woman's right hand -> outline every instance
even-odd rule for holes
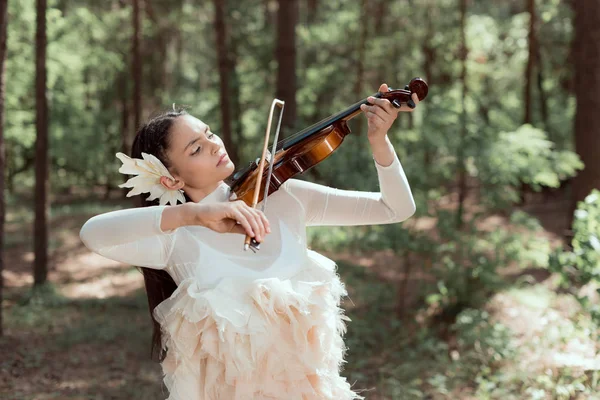
[[[232,233],[247,234],[259,242],[270,232],[270,228],[268,220],[262,211],[251,207],[241,200],[231,202],[208,204],[189,203],[189,207],[188,212],[191,217],[191,224],[204,226],[214,231],[221,233]]]

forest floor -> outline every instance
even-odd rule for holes
[[[363,394],[368,400],[402,399],[591,399],[598,386],[600,363],[597,346],[582,319],[575,299],[556,290],[553,277],[545,270],[506,270],[502,273],[516,284],[491,296],[483,308],[471,316],[485,321],[468,332],[476,337],[474,350],[464,351],[454,335],[443,340],[422,330],[412,321],[394,327],[387,322],[385,306],[374,312],[370,305],[380,305],[385,293],[392,293],[403,277],[398,272],[403,261],[386,251],[358,256],[341,253],[324,254],[336,260],[350,294],[343,304],[352,320],[347,333],[348,359],[344,374],[355,387],[368,389]],[[161,383],[160,367],[149,359],[151,327],[142,276],[135,268],[111,261],[88,251],[78,238],[79,227],[92,215],[114,208],[117,203],[71,205],[66,203],[52,210],[51,228],[49,285],[32,295],[32,265],[31,214],[24,210],[8,214],[4,279],[5,287],[3,308],[5,335],[0,341],[0,398],[8,400],[92,399],[97,400],[163,399],[167,397]],[[565,201],[559,200],[530,207],[528,211],[538,216],[546,229],[542,234],[558,243],[566,228]],[[500,360],[488,371],[473,371],[471,366],[483,365],[477,359],[493,350],[500,354]],[[495,342],[480,340],[479,336],[491,337]],[[415,274],[415,279],[428,279],[425,275]],[[407,298],[408,307],[414,299]]]

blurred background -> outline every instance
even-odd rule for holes
[[[345,341],[349,348],[343,374],[370,399],[593,399],[600,386],[599,326],[600,234],[600,3],[596,0],[226,0],[0,0],[0,226],[1,238],[0,399],[165,399],[159,365],[150,361],[151,323],[141,275],[134,267],[116,263],[89,252],[79,240],[79,227],[94,214],[135,205],[117,185],[125,181],[114,153],[129,149],[137,127],[150,117],[177,104],[210,125],[224,139],[239,169],[259,156],[270,104],[274,96],[286,102],[282,135],[286,137],[376,92],[381,82],[400,89],[416,76],[429,83],[429,95],[412,114],[401,114],[389,134],[407,174],[417,203],[417,214],[402,224],[348,228],[309,228],[310,246],[336,260],[350,294],[343,305],[351,319]],[[366,119],[361,114],[351,121],[352,132],[337,152],[300,178],[344,189],[378,190],[377,178],[366,136]]]

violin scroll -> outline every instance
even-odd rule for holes
[[[428,93],[428,84],[421,78],[413,78],[405,88],[395,90],[391,89],[387,92],[383,93],[376,93],[375,97],[383,98],[389,100],[395,108],[400,108],[402,103],[406,103],[411,108],[415,108],[415,105],[411,97],[412,93],[416,93],[420,101],[426,97]]]

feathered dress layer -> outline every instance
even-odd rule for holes
[[[183,280],[171,297],[157,306],[153,314],[161,325],[163,334],[163,347],[169,351],[162,365],[165,384],[170,394],[167,400],[334,400],[363,399],[339,373],[346,350],[343,339],[346,329],[345,321],[349,321],[340,307],[340,301],[347,293],[336,272],[335,262],[309,249],[306,268],[290,279],[271,278],[248,280],[232,277],[224,278],[214,287],[202,288],[193,277]]]

